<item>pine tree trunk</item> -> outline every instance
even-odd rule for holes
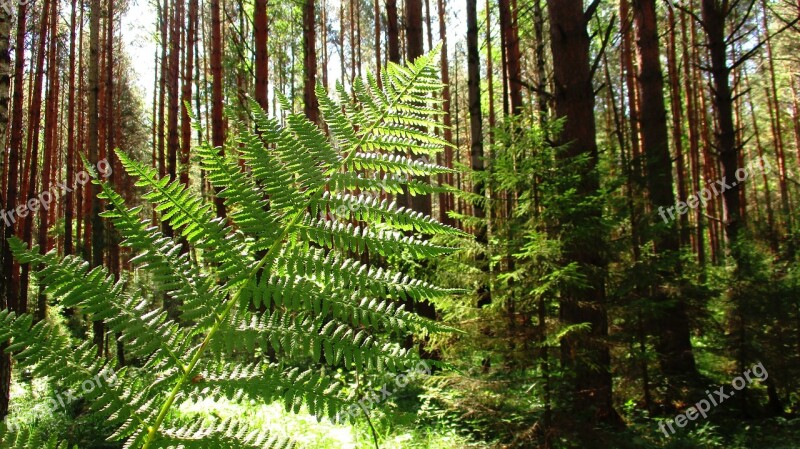
[[[388,57],[390,62],[399,63],[400,61],[399,34],[398,21],[397,0],[386,0],[387,22]]]
[[[470,122],[471,164],[472,170],[476,172],[484,172],[484,156],[481,103],[480,80],[480,55],[478,45],[477,0],[467,0],[467,47],[468,81],[468,94]],[[480,196],[485,194],[483,182],[475,182],[473,186],[473,193]],[[485,218],[485,212],[482,204],[475,204],[474,209],[474,215],[479,218]],[[476,239],[480,242],[486,243],[486,232],[485,227],[481,226],[477,233]]]
[[[305,0],[303,8],[303,28],[304,68],[304,112],[307,118],[313,122],[319,124],[319,104],[315,94],[317,61],[316,54],[315,0]]]
[[[100,0],[91,0],[90,13],[89,57],[88,82],[89,93],[88,106],[88,118],[89,124],[87,136],[89,162],[96,165],[99,159],[99,143],[100,139],[99,126],[99,107],[100,73],[99,69],[100,57],[100,18],[103,13]],[[101,202],[97,197],[100,190],[98,185],[91,184],[87,201],[90,206],[91,238],[91,259],[93,267],[103,266],[104,256],[104,240],[103,223],[100,214],[102,210]],[[105,326],[101,320],[93,321],[93,342],[97,348],[98,356],[102,356],[104,352],[104,342]]]
[[[170,37],[170,48],[168,76],[168,94],[167,147],[167,174],[173,181],[177,179],[177,155],[180,150],[179,112],[180,61],[181,51],[180,40],[183,23],[183,0],[175,0],[173,7]],[[165,234],[172,237],[172,231],[170,227],[165,226]]]
[[[513,116],[521,114],[523,106],[522,100],[521,83],[520,50],[517,24],[512,18],[512,14],[510,0],[499,0],[498,4],[501,29],[504,36],[503,41],[504,53],[507,66],[507,72],[508,90],[510,102],[510,112]]]
[[[263,108],[266,113],[268,110],[268,53],[267,45],[268,33],[267,0],[255,0],[254,13],[254,34],[255,56],[255,101]]]
[[[22,199],[27,200],[36,196],[38,171],[38,159],[41,125],[41,111],[44,71],[44,63],[46,52],[46,44],[49,34],[50,5],[53,0],[45,0],[42,7],[34,79],[28,125],[29,129],[29,143],[30,151],[26,157],[26,169],[23,173],[23,177],[27,175],[27,181],[24,185]],[[20,302],[28,303],[28,292],[30,264],[22,264],[20,278]],[[34,215],[31,210],[27,210],[23,224],[22,239],[29,247],[32,243],[32,235]]]
[[[605,233],[601,225],[602,211],[599,205],[586,204],[562,215],[561,224],[564,229],[572,229],[562,236],[564,264],[576,263],[579,271],[586,278],[581,284],[568,286],[562,293],[559,314],[564,325],[590,323],[591,329],[587,333],[571,334],[562,340],[562,361],[564,368],[575,376],[571,378],[572,394],[570,398],[574,412],[592,412],[593,420],[618,422],[612,403],[612,384],[609,349],[606,343],[608,328],[604,274],[607,264],[604,255]],[[575,188],[578,196],[584,198],[598,194],[600,187],[597,169],[598,157],[594,111],[595,102],[590,63],[590,39],[586,28],[588,23],[582,0],[548,0],[551,29],[551,46],[553,58],[555,117],[567,117],[562,134],[554,144],[558,146],[569,145],[559,159],[567,163],[578,157],[587,156],[587,164],[581,164],[579,183],[569,189]]]
[[[48,60],[48,82],[47,101],[45,113],[45,132],[43,154],[42,177],[42,186],[40,198],[44,199],[44,192],[49,191],[52,183],[52,169],[57,149],[55,148],[58,128],[57,119],[59,92],[59,79],[56,62],[58,51],[57,29],[58,9],[58,2],[52,1],[50,13],[50,33],[51,39]],[[49,209],[56,206],[51,203],[46,208],[44,204],[39,205],[39,224],[37,235],[37,243],[42,253],[47,253],[50,249],[48,238],[49,220]],[[41,285],[38,287],[37,306],[35,316],[36,321],[44,320],[46,315],[46,297]],[[55,200],[50,196],[51,201]]]
[[[167,49],[169,44],[168,33],[169,15],[168,0],[164,0],[158,11],[160,26],[161,52],[161,66],[159,84],[158,117],[157,133],[158,139],[158,147],[157,151],[158,165],[158,172],[160,177],[164,177],[166,173],[165,140],[164,132],[165,126],[165,113],[167,84],[166,77],[169,63],[167,59]],[[161,5],[157,0],[156,4]]]
[[[77,0],[71,0],[70,32],[69,75],[68,88],[68,120],[67,150],[66,165],[66,181],[71,183],[74,178],[75,156],[75,88],[76,36],[76,16]],[[70,255],[74,253],[73,232],[73,222],[75,203],[75,193],[71,190],[66,192],[65,197],[65,210],[64,214],[65,224],[64,251],[64,255]]]
[[[211,123],[212,145],[223,153],[224,140],[223,103],[222,64],[222,43],[221,23],[220,0],[210,0],[211,24],[211,38],[210,65],[212,78],[211,119]],[[224,199],[217,195],[215,199],[216,213],[217,217],[222,218],[226,217],[226,209],[224,203]]]
[[[447,37],[445,19],[445,0],[438,0],[439,22],[439,38],[442,44],[441,63],[442,83],[444,84],[443,93],[443,109],[445,113],[443,118],[444,130],[443,137],[448,143],[453,143],[452,122],[453,107],[451,103],[451,91],[449,71]],[[454,221],[446,212],[454,210],[453,195],[449,193],[440,193],[440,214],[439,218],[441,222],[450,225],[455,225]],[[447,146],[443,155],[443,165],[447,167],[453,167],[453,148]],[[444,174],[439,176],[439,183],[453,185],[453,174]]]
[[[662,282],[671,282],[682,277],[679,255],[680,243],[676,220],[669,218],[666,227],[660,222],[670,208],[676,207],[673,190],[672,167],[669,146],[666,111],[663,94],[664,87],[660,57],[655,0],[634,0],[634,15],[638,61],[637,83],[640,94],[639,111],[643,147],[645,152],[647,183],[650,203],[658,213],[651,213],[651,228],[654,253],[665,260],[659,269]],[[656,299],[663,305],[659,308],[662,313],[657,320],[660,326],[656,348],[663,373],[670,379],[688,379],[697,375],[690,339],[690,331],[685,301],[682,294],[677,298],[670,298],[667,285],[655,285]]]
[[[192,89],[194,65],[194,50],[196,38],[196,20],[198,4],[198,0],[189,0],[189,5],[185,52],[185,69],[184,73],[180,108],[181,110],[181,155],[180,182],[188,188],[189,184],[190,157],[191,137],[192,129],[189,109],[192,99]],[[266,107],[267,101],[266,94],[263,99],[264,105],[261,107]],[[257,92],[259,84],[257,80],[256,85]],[[257,101],[261,103],[257,94]],[[184,248],[189,248],[184,244]]]
[[[4,173],[6,189],[3,193],[5,200],[3,214],[0,218],[2,230],[2,238],[0,242],[0,265],[2,269],[0,276],[0,309],[17,310],[16,293],[13,283],[12,268],[14,262],[6,241],[14,234],[14,226],[6,214],[15,208],[18,170],[18,154],[21,141],[22,105],[22,77],[24,66],[24,45],[17,44],[15,50],[15,72],[12,114],[10,126],[11,138],[11,145]],[[10,86],[10,45],[12,18],[10,14],[2,10],[0,16],[0,124],[9,124],[8,98]],[[0,420],[4,420],[8,413],[10,397],[11,371],[11,356],[6,352],[7,342],[0,346]],[[18,3],[18,16],[17,43],[24,42],[26,15],[26,4]]]
[[[381,71],[382,62],[381,59],[381,25],[380,4],[380,0],[374,0],[374,43],[376,72],[376,78],[379,86],[382,86]]]
[[[669,8],[668,13],[669,26],[668,43],[668,70],[670,86],[672,121],[672,138],[675,148],[678,200],[685,203],[687,199],[686,173],[685,154],[683,142],[683,116],[678,55],[677,50],[677,27],[674,9]],[[680,244],[682,248],[690,244],[690,236],[689,213],[680,215],[679,225]]]
[[[731,186],[722,193],[725,209],[725,235],[734,258],[738,262],[738,253],[737,246],[739,232],[743,225],[740,215],[740,186],[736,181],[735,174],[739,167],[738,160],[739,148],[736,143],[736,130],[733,119],[733,98],[731,93],[730,78],[731,69],[728,65],[727,43],[725,27],[728,11],[723,10],[723,6],[715,0],[702,0],[702,13],[703,23],[710,55],[711,69],[713,80],[713,95],[712,100],[717,117],[716,148],[723,170],[722,174]]]

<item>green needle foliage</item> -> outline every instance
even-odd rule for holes
[[[450,253],[452,248],[432,245],[427,236],[464,234],[432,219],[377,197],[378,192],[430,193],[438,188],[409,179],[413,176],[440,174],[449,169],[394,155],[400,150],[418,155],[435,155],[446,143],[435,135],[440,128],[439,83],[434,65],[437,50],[405,66],[391,65],[384,71],[381,88],[373,77],[355,84],[355,100],[340,87],[338,100],[319,87],[316,92],[330,137],[300,114],[290,114],[283,125],[252,103],[249,123],[235,121],[240,114],[230,114],[236,130],[226,148],[227,157],[205,142],[197,150],[198,160],[229,210],[227,219],[216,218],[213,204],[175,180],[159,178],[155,170],[119,152],[119,160],[163,221],[175,231],[175,238],[168,238],[144,216],[142,207],[130,207],[107,184],[100,183],[108,209],[103,215],[112,223],[134,255],[132,265],[148,273],[167,297],[146,298],[125,279],[117,280],[103,267],[92,268],[79,257],[45,254],[16,240],[10,244],[21,263],[31,263],[49,298],[101,320],[124,344],[126,358],[134,362],[120,368],[116,360],[96,356],[98,349],[87,343],[77,345],[61,328],[47,321],[33,323],[32,316],[0,312],[0,341],[8,341],[18,364],[31,367],[35,376],[49,376],[62,385],[78,385],[112,368],[116,373],[115,383],[104,382],[84,396],[88,405],[117,427],[110,439],[125,441],[125,448],[237,448],[288,447],[292,443],[234,420],[206,421],[179,419],[175,405],[202,398],[283,402],[287,410],[299,411],[303,405],[319,418],[334,418],[361,399],[357,392],[336,381],[336,370],[363,374],[406,371],[420,362],[418,354],[400,344],[408,334],[440,333],[451,329],[405,310],[401,304],[409,300],[430,301],[456,293],[378,265],[375,261],[403,252],[422,259]],[[178,304],[175,319],[160,302]]]

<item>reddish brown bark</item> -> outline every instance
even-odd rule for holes
[[[319,123],[319,105],[315,94],[316,80],[316,49],[315,9],[314,0],[305,0],[303,11],[304,60],[304,111],[307,118],[315,123]]]
[[[99,126],[100,111],[99,106],[100,82],[100,19],[102,13],[100,0],[92,0],[90,6],[89,66],[88,81],[89,94],[88,107],[88,119],[89,123],[87,137],[89,163],[97,164],[99,157],[99,142],[101,136]],[[93,267],[102,266],[104,261],[104,253],[105,235],[101,216],[102,208],[101,201],[96,197],[99,193],[99,186],[92,184],[88,184],[87,197],[88,209],[85,213],[92,227],[87,226],[87,231],[91,233],[91,262]],[[98,356],[102,356],[104,352],[105,326],[101,320],[93,321],[93,342],[97,348]]]
[[[58,52],[57,28],[58,8],[58,2],[52,0],[50,13],[50,49],[48,57],[48,84],[47,101],[45,113],[45,133],[43,153],[42,178],[42,188],[39,197],[45,201],[45,191],[49,200],[47,206],[43,203],[38,206],[39,224],[37,235],[37,243],[42,253],[48,252],[50,247],[47,235],[50,221],[50,207],[55,208],[54,199],[49,191],[52,183],[52,171],[56,151],[57,127],[57,110],[59,95],[59,77],[57,73],[56,57]],[[37,306],[35,317],[37,321],[44,320],[46,315],[46,297],[41,286],[39,286],[37,297]]]
[[[517,22],[513,20],[510,0],[499,0],[498,4],[501,29],[504,37],[503,44],[505,59],[507,65],[508,91],[510,102],[510,114],[517,115],[521,113],[523,109],[520,58],[520,51]]]
[[[26,158],[26,168],[23,173],[23,177],[27,175],[27,180],[24,184],[22,199],[27,201],[36,195],[38,172],[38,156],[40,140],[41,122],[41,110],[44,72],[44,63],[46,52],[46,44],[49,33],[50,10],[51,0],[45,0],[43,4],[42,15],[40,22],[39,37],[33,86],[28,125],[29,131],[29,146],[30,150]],[[23,264],[21,268],[20,281],[20,302],[27,302],[28,298],[29,272],[30,264]],[[32,242],[32,233],[34,214],[28,210],[23,224],[22,239],[30,246]]]
[[[443,123],[445,127],[443,134],[444,139],[449,143],[453,143],[451,93],[448,58],[448,47],[447,43],[445,17],[446,13],[445,4],[445,0],[438,0],[439,22],[439,37],[442,46],[441,55],[441,75],[444,86],[442,95],[443,97],[443,109],[445,113],[443,119]],[[440,203],[440,221],[449,225],[455,225],[454,220],[446,213],[454,209],[454,199],[452,194],[446,193],[440,193],[439,199]],[[443,162],[446,167],[453,167],[453,148],[449,146],[445,148],[443,156]],[[444,174],[439,176],[439,183],[453,185],[454,181],[452,174]]]
[[[670,298],[666,283],[680,278],[682,272],[679,257],[680,248],[677,221],[670,219],[664,227],[660,215],[666,216],[667,210],[675,207],[675,197],[673,191],[672,168],[668,136],[666,111],[663,94],[664,86],[661,65],[655,0],[634,0],[634,14],[638,62],[637,82],[640,94],[639,111],[643,147],[645,151],[648,194],[652,207],[658,211],[653,213],[652,239],[654,252],[664,259],[663,265],[659,267],[662,285],[655,285],[656,299],[662,303],[661,312],[658,321],[660,325],[656,347],[662,372],[672,380],[692,378],[697,374],[690,338],[690,331],[685,303],[682,298]]]
[[[75,89],[76,35],[76,22],[77,0],[72,0],[71,5],[70,28],[70,48],[69,59],[68,102],[67,135],[66,178],[67,182],[71,183],[74,177],[75,157]],[[64,254],[69,255],[73,254],[74,250],[73,235],[73,222],[75,203],[75,194],[73,190],[65,192],[65,209],[64,213],[65,221]]]
[[[196,37],[196,24],[198,4],[198,0],[189,0],[188,23],[185,51],[185,68],[183,79],[181,102],[181,153],[180,182],[188,188],[189,182],[191,135],[192,130],[189,109],[192,98],[192,89],[194,65],[194,49]],[[263,101],[265,108],[267,102],[265,97]]]
[[[590,412],[596,420],[618,421],[612,403],[612,382],[610,368],[610,353],[607,345],[608,325],[603,273],[607,264],[604,255],[603,243],[607,237],[600,225],[603,210],[598,206],[587,204],[575,211],[565,212],[561,218],[562,227],[575,230],[562,236],[564,263],[576,263],[585,280],[581,285],[572,285],[564,289],[560,303],[560,316],[564,326],[588,322],[592,327],[587,333],[573,334],[562,340],[562,364],[575,375],[571,379],[572,395],[572,409],[576,412]],[[600,188],[597,170],[598,156],[594,110],[595,101],[590,64],[590,39],[586,28],[588,21],[582,0],[548,0],[553,62],[555,117],[566,118],[563,131],[555,143],[568,146],[559,157],[566,162],[582,156],[587,157],[587,163],[581,165],[579,182],[573,187],[581,198],[598,194]]]
[[[267,41],[268,37],[267,10],[267,0],[255,0],[254,7],[254,35],[255,57],[255,100],[267,113],[268,109],[268,56]],[[193,13],[190,12],[190,18]]]

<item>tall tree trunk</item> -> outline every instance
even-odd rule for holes
[[[167,50],[169,43],[168,33],[169,15],[168,0],[163,0],[163,6],[159,7],[158,13],[160,25],[161,53],[161,64],[159,84],[158,114],[157,137],[158,142],[157,144],[158,172],[160,177],[164,177],[166,173],[165,140],[164,132],[165,126],[165,112],[167,88],[167,72],[169,64],[167,57]],[[155,4],[161,5],[157,0]]]
[[[519,40],[517,23],[513,20],[512,15],[510,0],[499,0],[498,2],[501,27],[502,32],[504,36],[503,41],[503,45],[507,69],[508,87],[510,103],[510,113],[513,115],[521,114],[523,106],[522,101],[522,93]]]
[[[26,158],[26,169],[22,175],[27,177],[27,181],[24,185],[22,198],[27,201],[36,196],[38,168],[38,153],[40,141],[41,121],[41,110],[44,70],[44,63],[46,52],[46,44],[49,33],[50,5],[52,0],[45,0],[41,12],[38,47],[36,57],[36,63],[28,125],[31,130],[29,134],[29,143],[30,151]],[[27,303],[28,299],[28,292],[30,264],[23,264],[21,268],[20,283],[20,301]],[[23,225],[23,240],[30,246],[32,242],[32,233],[34,217],[31,210],[26,210],[26,216]]]
[[[406,0],[405,6],[406,20],[406,39],[407,61],[413,61],[424,54],[424,46],[422,14],[422,4],[421,0]],[[428,216],[432,215],[432,199],[430,194],[418,194],[410,197],[410,203],[413,210],[419,212]],[[417,179],[423,182],[429,182],[429,177],[419,177]]]
[[[767,69],[769,74],[769,79],[767,97],[770,117],[772,124],[772,132],[775,145],[775,152],[779,171],[778,181],[781,197],[782,216],[787,237],[787,259],[792,260],[795,254],[790,198],[787,179],[787,168],[782,127],[782,112],[778,97],[772,41],[770,34],[769,24],[767,15],[768,7],[766,0],[762,0],[762,25],[764,29]]]
[[[670,8],[668,12],[669,27],[668,40],[668,71],[670,83],[670,89],[672,120],[672,138],[675,148],[678,201],[686,202],[687,196],[685,153],[683,142],[683,115],[678,55],[677,50],[677,27],[674,9]],[[681,248],[690,244],[690,236],[689,213],[680,215],[679,235]]]
[[[69,72],[67,108],[68,106],[68,124],[66,168],[66,181],[71,183],[74,178],[75,156],[75,96],[76,26],[77,0],[71,0],[70,35]],[[74,253],[73,232],[73,222],[75,203],[73,190],[68,190],[65,195],[65,222],[64,255],[70,255]]]
[[[643,146],[646,160],[647,185],[650,202],[659,213],[651,213],[651,233],[654,251],[663,261],[663,265],[658,267],[659,277],[658,285],[654,285],[661,312],[656,322],[660,324],[656,348],[663,373],[671,380],[686,379],[697,375],[691,344],[689,323],[683,294],[674,299],[669,296],[667,283],[680,278],[682,272],[679,255],[680,246],[677,221],[670,219],[665,227],[658,215],[666,216],[665,209],[674,208],[675,200],[673,190],[672,167],[669,146],[666,111],[663,94],[663,81],[660,57],[655,0],[634,0],[638,65],[637,81],[640,94],[639,112]]]
[[[212,144],[215,148],[219,148],[222,154],[225,137],[224,133],[223,110],[222,58],[222,46],[220,0],[210,0],[211,24],[211,46],[210,65],[212,77],[211,120]],[[215,199],[216,213],[218,218],[222,218],[226,216],[226,209],[224,203],[224,199],[217,195]]]
[[[88,158],[90,163],[97,165],[99,158],[99,142],[100,138],[99,127],[99,107],[100,73],[99,69],[100,57],[100,18],[103,13],[100,0],[91,0],[90,11],[89,62],[88,85],[89,90],[88,109],[88,118],[89,124],[87,137],[88,145]],[[100,216],[102,206],[98,196],[100,190],[98,185],[91,184],[89,196],[87,200],[90,205],[91,215],[91,259],[93,267],[103,266],[105,236],[103,230],[103,222]],[[98,356],[102,356],[104,352],[104,342],[105,326],[101,320],[93,321],[93,342],[97,348]]]
[[[173,181],[177,179],[177,155],[180,150],[179,112],[180,60],[181,51],[180,40],[183,24],[183,0],[176,0],[173,6],[170,37],[170,50],[168,76],[168,94],[169,104],[167,113],[168,117],[167,124],[167,174]],[[171,228],[165,227],[166,234],[171,237],[172,233]]]
[[[536,41],[535,54],[537,88],[538,88],[537,96],[538,100],[539,121],[542,125],[546,120],[548,113],[548,97],[545,93],[549,90],[547,87],[546,68],[545,51],[546,43],[544,37],[544,28],[545,20],[541,5],[541,0],[533,0],[534,22],[534,33]]]
[[[716,149],[723,169],[723,175],[731,186],[722,193],[725,209],[725,234],[735,259],[738,261],[738,252],[736,248],[739,232],[743,225],[740,216],[740,186],[736,181],[735,174],[739,167],[738,162],[739,147],[736,142],[736,131],[733,119],[733,98],[731,93],[730,78],[731,68],[728,64],[727,43],[725,27],[729,11],[725,10],[727,3],[722,4],[715,0],[702,0],[702,13],[703,23],[710,55],[711,69],[713,80],[713,95],[712,100],[717,117]]]
[[[315,123],[319,124],[319,104],[315,94],[317,61],[316,58],[316,46],[315,8],[314,0],[305,0],[303,8],[303,37],[304,59],[304,112],[308,119]]]
[[[19,155],[22,137],[22,107],[26,14],[26,4],[20,1],[17,5],[17,26],[15,48],[14,84],[10,130],[11,135],[8,161],[3,174],[7,176],[6,187],[4,194],[5,200],[2,221],[2,241],[0,247],[0,265],[2,269],[0,276],[0,308],[15,311],[19,310],[16,286],[13,277],[13,257],[7,244],[8,239],[14,235],[14,226],[7,214],[16,208]],[[0,8],[0,99],[0,123],[4,124],[8,123],[8,98],[10,83],[10,40],[12,19],[11,14]],[[0,345],[0,421],[7,417],[10,398],[11,370],[11,356],[6,352],[7,344]]]
[[[399,33],[398,22],[397,0],[386,0],[387,20],[387,31],[388,53],[389,62],[400,63]]]
[[[196,21],[198,5],[198,0],[189,0],[188,22],[185,52],[185,68],[183,80],[181,104],[181,158],[180,181],[185,187],[189,187],[190,154],[192,126],[189,113],[192,97],[192,89],[194,65],[194,50],[196,38]],[[266,108],[267,100],[265,94],[262,107]],[[256,83],[256,91],[258,91],[258,80]],[[261,104],[257,94],[257,101]]]
[[[255,0],[254,13],[254,34],[255,56],[255,100],[266,113],[268,110],[268,50],[267,45],[268,33],[267,0]]]
[[[484,172],[484,157],[480,81],[480,55],[478,45],[477,0],[467,0],[467,45],[468,79],[468,94],[470,122],[471,162],[472,170],[476,172]],[[473,193],[480,196],[485,194],[484,184],[476,181],[473,186]],[[485,212],[482,204],[474,204],[474,215],[479,218],[485,218]],[[477,233],[477,240],[486,243],[486,228],[482,225]]]
[[[574,412],[589,412],[594,420],[608,420],[616,422],[618,418],[612,404],[612,382],[610,368],[610,354],[606,342],[608,335],[608,322],[606,309],[605,274],[607,263],[604,256],[606,236],[601,224],[602,210],[595,202],[585,202],[581,206],[563,214],[560,225],[567,230],[562,236],[564,264],[575,264],[585,279],[581,284],[568,286],[562,293],[559,314],[564,325],[590,324],[591,328],[587,333],[574,333],[562,339],[562,364],[575,376],[571,379],[572,393],[570,398]],[[600,187],[597,169],[598,157],[594,111],[595,100],[590,63],[590,39],[586,28],[589,18],[584,10],[583,0],[548,0],[555,87],[555,116],[567,119],[562,132],[555,143],[559,146],[568,145],[558,159],[569,164],[577,157],[588,156],[587,163],[581,165],[578,184],[569,186],[579,197],[587,198],[598,194]]]
[[[376,76],[377,81],[379,86],[382,86],[381,71],[381,23],[380,4],[380,0],[374,0],[374,46],[375,54]]]
[[[442,83],[444,84],[443,93],[443,106],[444,115],[443,120],[444,128],[443,137],[448,143],[453,143],[451,92],[449,72],[447,37],[445,19],[446,13],[445,0],[438,0],[439,24],[439,37],[442,44],[441,63]],[[440,221],[449,225],[455,225],[454,221],[446,212],[454,210],[453,195],[449,193],[440,193]],[[443,155],[444,166],[449,167],[453,167],[453,148],[447,146]],[[448,173],[439,176],[439,183],[453,185],[453,175]]]
[[[494,83],[492,45],[491,34],[491,4],[490,0],[487,0],[485,9],[486,19],[486,32],[485,37],[486,41],[487,75],[488,107],[488,122],[489,127],[488,140],[491,146],[493,142],[494,129],[496,125],[496,117],[494,105]]]
[[[50,16],[50,51],[48,57],[48,86],[44,125],[45,132],[43,153],[42,176],[42,186],[40,198],[44,199],[44,192],[49,191],[52,181],[52,169],[56,151],[55,145],[57,137],[58,119],[59,79],[56,61],[58,53],[57,24],[58,14],[58,2],[53,1],[49,12]],[[54,207],[52,194],[47,193],[51,203],[46,205],[42,203],[39,207],[39,225],[37,235],[37,242],[43,254],[50,250],[48,238],[49,218],[49,207]],[[46,315],[46,298],[41,284],[38,289],[37,300],[37,305],[35,317],[37,321],[44,320]]]

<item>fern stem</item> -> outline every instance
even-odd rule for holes
[[[142,449],[148,449],[155,439],[157,432],[184,385],[190,377],[200,360],[208,344],[219,330],[234,307],[241,298],[244,288],[240,288],[226,306],[194,354],[190,362],[162,405],[154,423],[148,427],[148,432]],[[323,186],[310,196],[306,206],[298,210],[284,228],[281,234],[275,241],[264,256],[250,272],[242,285],[247,285],[272,257],[309,207],[324,194],[325,186]],[[386,117],[391,109],[399,103],[422,73],[422,69],[417,69],[402,91],[398,93],[391,103],[364,133],[358,143],[348,155],[336,166],[329,169],[326,175],[330,175],[347,166],[358,151],[365,143],[367,138]]]

